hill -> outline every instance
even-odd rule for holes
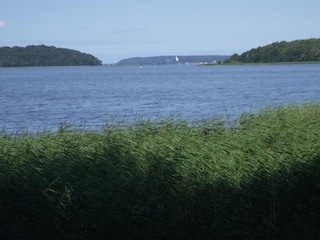
[[[57,48],[53,46],[38,45],[38,46],[31,45],[26,47],[0,47],[0,67],[18,67],[41,66],[91,66],[102,65],[101,61],[92,55],[79,52],[79,51],[62,48]]]
[[[165,56],[143,57],[136,57],[132,58],[124,59],[117,63],[116,64],[117,66],[130,65],[161,65],[180,64],[184,64],[191,63],[189,64],[201,63],[205,63],[222,62],[229,58],[231,56],[219,55],[200,55],[198,56]]]
[[[241,55],[236,54],[232,55],[230,59],[225,61],[225,63],[263,63],[286,62],[299,62],[320,61],[320,39],[311,38],[313,39],[301,40],[297,40],[290,42],[283,41],[270,44],[263,47],[254,48],[241,54]]]

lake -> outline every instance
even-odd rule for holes
[[[92,129],[98,129],[102,126],[111,122],[130,122],[134,119],[140,118],[154,120],[161,118],[173,117],[192,122],[219,116],[229,120],[235,120],[241,113],[255,112],[270,106],[275,107],[281,105],[298,104],[320,102],[320,64],[292,64],[290,65],[263,65],[202,67],[190,65],[127,67],[65,67],[21,68],[0,68],[0,127],[8,131],[15,131],[23,129],[33,132],[48,130],[56,130],[62,123],[70,123],[76,125],[84,124]]]

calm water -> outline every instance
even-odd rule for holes
[[[173,115],[189,121],[194,121],[211,118],[218,115],[235,120],[241,113],[256,111],[271,106],[294,104],[301,104],[307,102],[320,102],[320,65],[282,65],[203,67],[189,66],[125,67],[64,67],[54,68],[0,68],[0,127],[4,127],[8,132],[23,128],[33,132],[48,129],[54,130],[63,122],[78,124],[85,123],[92,128],[100,127],[114,119],[118,121],[130,121],[138,116],[153,120],[160,117],[164,118]]]

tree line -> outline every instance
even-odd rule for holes
[[[286,62],[299,62],[320,61],[320,39],[312,38],[313,39],[301,40],[297,40],[289,42],[283,41],[279,42],[275,42],[269,45],[262,47],[254,48],[241,54],[241,55],[236,54],[232,55],[230,59],[227,60],[223,63],[263,63]]]
[[[58,48],[51,46],[40,45],[38,46],[33,45],[25,47],[0,47],[0,67],[17,67],[40,66],[93,66],[102,65],[102,61],[95,57],[89,54],[83,53],[79,51],[62,48]]]

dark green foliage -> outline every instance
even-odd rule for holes
[[[39,66],[87,66],[102,65],[102,62],[98,59],[91,55],[68,49],[45,46],[46,45],[35,46],[31,45],[26,47],[4,47],[0,48],[0,67],[16,67]]]
[[[185,122],[138,122],[132,126],[104,128],[102,133],[86,132],[74,132],[67,128],[51,134],[25,135],[18,137],[1,134],[0,142],[0,239],[318,239],[320,235],[320,151],[319,105],[306,105],[299,107],[268,109],[258,114],[243,115],[233,126],[225,127],[222,122],[215,120],[201,124],[191,125]]]
[[[224,63],[234,63],[238,62],[245,63],[263,63],[286,62],[305,62],[320,61],[320,39],[314,39],[302,40],[298,40],[290,42],[282,41],[273,43],[269,45],[262,47],[255,48],[241,54],[242,55],[235,54],[229,59]]]

